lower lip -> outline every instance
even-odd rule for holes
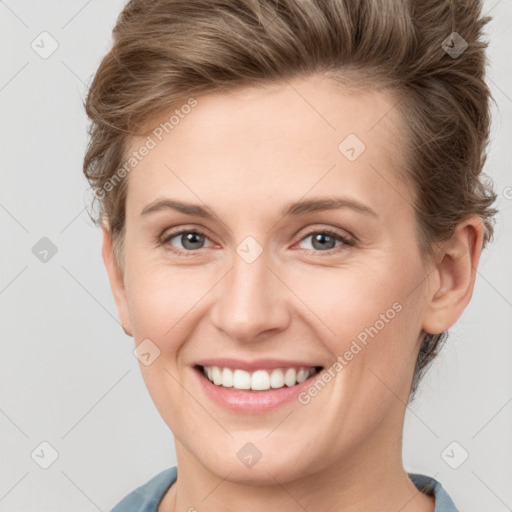
[[[241,390],[215,385],[204,376],[201,369],[196,368],[193,369],[198,376],[202,387],[207,396],[219,405],[234,412],[251,413],[260,413],[274,410],[287,403],[291,402],[296,399],[301,392],[311,385],[312,381],[316,379],[320,372],[314,374],[301,383],[291,387],[286,387],[261,391],[249,391]]]

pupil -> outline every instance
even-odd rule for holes
[[[185,240],[184,242],[182,241],[184,247],[190,249],[195,249],[199,247],[194,246],[194,243],[198,243],[196,238],[202,236],[197,233],[188,233],[185,235],[183,235]],[[192,243],[192,246],[188,245]]]
[[[313,237],[313,245],[315,248],[326,249],[325,239],[330,239],[331,242],[334,242],[334,238],[329,235],[328,235],[320,233]],[[315,245],[316,242],[320,242],[320,244],[317,248]],[[327,247],[327,249],[335,248],[333,247],[335,246],[331,247]]]

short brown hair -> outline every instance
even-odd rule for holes
[[[482,16],[482,1],[476,0],[130,0],[120,15],[113,32],[113,46],[101,63],[89,90],[85,107],[91,121],[89,145],[85,156],[83,170],[100,202],[99,221],[106,220],[116,247],[116,258],[122,267],[120,252],[124,232],[127,179],[122,179],[117,186],[106,186],[125,161],[131,135],[139,134],[146,122],[195,95],[275,82],[316,73],[359,87],[392,90],[399,99],[396,106],[407,126],[408,138],[403,148],[408,158],[410,177],[417,195],[415,207],[422,253],[428,253],[435,243],[449,238],[458,222],[473,214],[480,215],[485,229],[484,244],[492,237],[495,193],[482,177],[490,126],[489,102],[491,95],[484,78],[486,61],[483,28],[490,18]],[[447,336],[446,332],[436,335],[426,334],[418,356],[411,392],[412,397],[423,373],[438,352]],[[467,47],[459,56],[449,52],[451,48],[462,48]]]

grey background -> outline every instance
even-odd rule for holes
[[[0,0],[1,65],[0,70],[0,153],[1,165],[0,220],[2,229],[0,299],[1,303],[0,404],[1,453],[0,476],[0,511],[107,511],[125,494],[175,462],[172,436],[149,397],[132,352],[134,342],[121,331],[101,257],[101,231],[92,225],[85,209],[90,195],[80,169],[86,143],[86,120],[82,106],[87,84],[111,42],[111,30],[125,0],[70,0],[66,1]],[[512,241],[512,177],[510,151],[512,136],[512,0],[489,0],[485,8],[494,18],[487,29],[490,42],[489,83],[499,108],[493,108],[494,124],[486,171],[493,179],[499,196],[496,241],[484,252],[471,304],[452,331],[449,342],[423,382],[418,398],[408,408],[404,438],[404,460],[407,471],[429,474],[440,480],[462,511],[500,512],[512,510],[512,368],[512,274],[510,268]],[[43,60],[30,45],[45,30],[59,43],[56,52]],[[42,263],[31,250],[45,236],[57,247],[57,254]],[[39,465],[50,462],[51,450],[39,445],[46,440],[59,454],[48,470]],[[470,457],[457,469],[452,469],[445,460],[458,462],[466,450]]]

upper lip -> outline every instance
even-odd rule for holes
[[[259,359],[250,361],[232,358],[208,358],[196,362],[195,364],[199,366],[213,366],[250,371],[261,369],[292,368],[302,368],[321,367],[322,365],[302,361],[279,359]]]

